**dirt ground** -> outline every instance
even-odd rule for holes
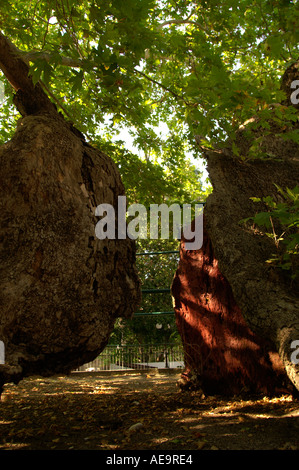
[[[274,398],[260,397],[234,397],[228,400],[217,396],[205,397],[199,392],[181,392],[177,385],[179,374],[160,372],[141,372],[107,375],[95,373],[74,373],[67,377],[41,378],[37,377],[24,380],[17,385],[10,384],[6,385],[0,404],[0,450],[153,450],[157,451],[178,450],[299,450],[299,402],[286,395]]]

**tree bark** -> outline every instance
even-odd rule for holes
[[[206,228],[212,243],[216,257],[219,263],[219,268],[231,287],[235,299],[245,319],[252,330],[275,344],[290,379],[299,391],[299,366],[291,362],[291,356],[293,351],[291,347],[292,341],[299,339],[298,295],[298,282],[288,280],[282,271],[269,266],[266,261],[271,258],[275,248],[273,243],[267,236],[259,234],[254,230],[250,230],[240,224],[241,220],[249,217],[265,207],[257,207],[249,197],[277,196],[274,183],[283,188],[294,188],[298,182],[299,170],[298,147],[296,153],[288,155],[281,153],[282,161],[262,161],[243,163],[229,157],[211,153],[208,158],[208,165],[210,177],[213,185],[213,194],[209,197],[205,208]]]
[[[262,202],[258,205],[249,198],[272,196],[276,202],[280,200],[275,183],[283,189],[296,187],[299,180],[299,145],[276,134],[286,132],[270,120],[271,132],[265,135],[262,127],[249,136],[245,125],[238,131],[236,142],[245,161],[234,157],[231,142],[227,142],[226,150],[219,151],[206,151],[208,170],[214,192],[208,197],[204,210],[206,238],[203,251],[193,254],[181,252],[181,260],[173,285],[179,327],[185,344],[194,344],[194,338],[198,339],[198,348],[204,347],[200,354],[187,350],[189,371],[193,371],[195,376],[202,375],[202,362],[210,360],[209,369],[204,370],[205,385],[212,378],[220,390],[223,374],[227,379],[228,371],[232,372],[231,380],[242,383],[245,378],[254,388],[264,381],[261,368],[257,377],[246,373],[248,363],[253,364],[258,358],[252,350],[258,345],[266,344],[269,351],[277,351],[290,382],[299,390],[299,365],[292,361],[292,343],[299,340],[298,278],[293,281],[280,269],[271,266],[267,262],[275,252],[275,246],[272,240],[262,231],[239,222],[268,208]],[[239,381],[234,360],[227,360],[226,354],[232,351],[230,345],[232,338],[227,326],[230,321],[236,324],[238,333],[233,333],[242,377]],[[284,105],[292,105],[290,94],[294,91],[289,84],[298,77],[298,62],[284,74],[282,88],[288,93]],[[248,156],[248,150],[258,137],[262,151],[272,158],[251,160]],[[248,335],[249,329],[253,341],[249,349],[251,359],[242,357],[243,332]],[[201,296],[211,295],[214,305],[210,313]],[[275,226],[278,236],[282,233],[281,227]],[[219,342],[221,346],[217,353],[213,349]],[[213,252],[211,263],[206,259]],[[292,128],[299,129],[298,120]],[[224,365],[225,371],[221,371],[220,364]],[[223,342],[220,337],[229,338]],[[209,326],[205,320],[208,315]],[[298,256],[294,263],[298,265]],[[224,325],[220,326],[224,316]],[[213,340],[208,335],[215,336]]]
[[[0,32],[0,67],[13,88],[16,92],[15,99],[15,103],[22,116],[46,112],[52,114],[57,115],[56,107],[55,106],[44,92],[39,82],[34,85],[30,76],[29,75],[29,66],[22,58],[18,56],[18,49]]]
[[[135,243],[129,239],[100,240],[95,237],[95,226],[99,219],[95,215],[95,208],[102,203],[109,203],[115,208],[117,225],[117,203],[119,195],[124,195],[124,189],[117,167],[109,157],[86,143],[83,136],[59,115],[39,84],[34,87],[28,73],[28,66],[14,55],[13,47],[4,37],[0,35],[0,66],[17,92],[17,104],[24,117],[19,122],[14,138],[0,148],[0,180],[1,200],[0,223],[0,303],[1,307],[0,328],[0,339],[5,344],[5,364],[0,366],[0,386],[9,381],[18,382],[22,377],[34,374],[47,375],[66,373],[95,358],[103,349],[107,343],[117,317],[131,317],[140,301],[140,284],[135,265]]]
[[[288,380],[281,361],[272,343],[256,334],[249,328],[235,299],[230,285],[219,269],[218,261],[215,257],[211,241],[206,230],[204,228],[203,247],[199,250],[186,251],[184,238],[181,242],[179,266],[175,275],[172,286],[172,292],[175,302],[176,323],[181,336],[184,349],[185,368],[179,382],[181,389],[200,389],[206,394],[233,395],[245,392],[256,393],[261,393],[269,395],[292,391],[292,387],[288,386]]]

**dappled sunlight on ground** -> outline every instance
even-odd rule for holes
[[[123,374],[74,373],[67,377],[33,378],[24,380],[18,385],[9,384],[5,388],[0,405],[0,449],[79,449],[112,450],[214,450],[299,449],[299,402],[286,395],[274,398],[261,397],[235,397],[227,400],[222,397],[204,397],[201,392],[182,392],[177,386],[179,374],[172,371],[148,372],[143,371]]]

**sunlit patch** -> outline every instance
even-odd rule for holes
[[[1,445],[0,444],[0,449],[5,450],[19,450],[28,448],[28,444],[22,443],[14,443],[8,442]]]
[[[7,399],[1,402],[0,449],[50,449],[128,450],[136,449],[185,450],[245,448],[263,448],[263,441],[267,447],[292,449],[299,446],[298,438],[289,435],[288,423],[297,419],[299,414],[298,403],[289,396],[273,398],[243,399],[236,397],[229,399],[214,396],[206,397],[200,392],[181,393],[176,385],[180,375],[135,373],[134,374],[101,376],[97,374],[86,376],[73,375],[51,379],[39,378],[24,379],[18,386],[12,385],[8,386],[4,394]],[[142,423],[142,428],[137,432],[128,432],[137,423]],[[282,425],[285,432],[285,438],[281,437]]]

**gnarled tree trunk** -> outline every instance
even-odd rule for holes
[[[23,116],[12,140],[0,148],[0,180],[1,200],[0,223],[0,303],[1,307],[0,326],[0,340],[5,344],[5,364],[0,366],[0,386],[9,381],[19,381],[22,377],[33,374],[50,375],[59,372],[67,372],[95,358],[105,347],[117,317],[131,317],[137,307],[140,297],[139,281],[135,266],[135,244],[131,239],[100,240],[95,237],[95,227],[98,220],[95,216],[95,208],[102,203],[108,203],[114,206],[117,214],[117,197],[125,193],[117,167],[109,157],[86,143],[84,137],[56,111],[39,84],[34,87],[28,74],[28,66],[16,57],[10,44],[0,35],[0,65],[17,92],[16,103]]]
[[[292,342],[299,339],[298,282],[292,282],[284,276],[283,272],[269,266],[266,262],[272,255],[275,248],[272,241],[267,237],[247,229],[239,223],[243,219],[256,213],[257,207],[249,198],[254,196],[259,197],[270,195],[276,196],[274,182],[283,188],[294,188],[298,181],[299,171],[299,162],[293,153],[288,156],[280,153],[284,160],[267,162],[260,161],[244,164],[229,158],[213,154],[209,156],[209,171],[214,190],[212,195],[208,199],[205,210],[206,222],[206,228],[212,243],[216,257],[219,263],[219,268],[231,287],[234,297],[246,321],[252,330],[275,344],[290,379],[299,391],[299,366],[291,361],[293,350],[291,346]]]
[[[205,221],[205,242],[202,250],[193,253],[182,250],[180,265],[173,284],[173,294],[175,298],[178,323],[185,345],[193,343],[193,352],[186,349],[188,367],[187,374],[195,375],[206,387],[211,385],[221,392],[221,384],[231,375],[229,390],[233,392],[244,384],[251,389],[265,387],[269,391],[277,386],[277,377],[273,375],[268,352],[277,351],[290,382],[299,390],[299,365],[292,361],[292,343],[299,340],[298,279],[293,281],[281,270],[273,267],[265,261],[271,258],[275,249],[273,241],[259,230],[239,222],[267,208],[263,203],[257,204],[249,198],[272,196],[277,202],[279,198],[275,183],[283,189],[296,187],[299,180],[299,145],[276,134],[284,131],[271,122],[272,132],[264,137],[262,129],[254,132],[252,137],[246,134],[246,126],[238,132],[237,141],[242,156],[246,157],[249,148],[257,137],[263,137],[261,145],[263,151],[273,158],[242,161],[234,156],[229,142],[225,150],[207,152],[208,170],[214,192],[207,199],[204,211]],[[298,79],[298,63],[286,72],[282,87],[290,93],[294,91],[289,85],[294,79]],[[194,352],[194,338],[198,338],[198,351],[201,347],[200,355]],[[284,104],[291,105],[289,97]],[[296,122],[293,129],[299,129]],[[252,373],[247,373],[249,365]],[[247,347],[248,355],[244,354]]]
[[[172,284],[172,292],[175,302],[176,323],[181,336],[184,349],[185,369],[179,382],[182,389],[191,388],[200,389],[206,394],[233,395],[243,392],[260,393],[271,395],[292,390],[288,385],[288,380],[281,361],[272,343],[251,331],[236,302],[229,283],[219,270],[218,261],[215,257],[211,241],[205,229],[202,249],[190,251],[185,249],[185,240],[181,241],[179,265]]]

